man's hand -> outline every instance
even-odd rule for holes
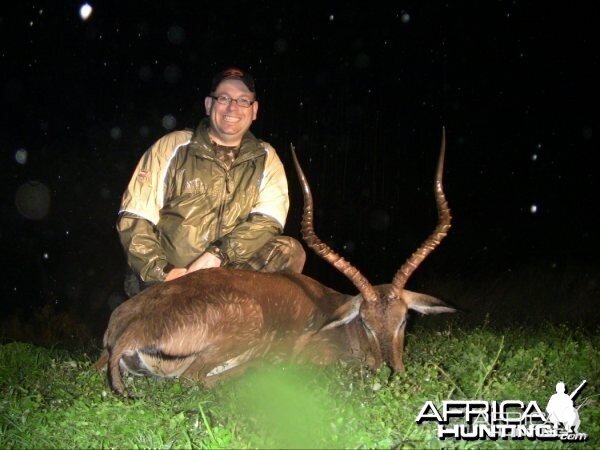
[[[187,271],[189,273],[202,269],[204,269],[216,267],[220,267],[222,262],[221,259],[209,252],[205,252],[196,260],[190,265]]]
[[[209,252],[205,252],[187,268],[174,268],[169,271],[165,279],[168,282],[187,274],[198,270],[203,269],[221,266],[221,259]]]
[[[185,268],[172,268],[168,273],[165,279],[166,282],[171,281],[184,275],[189,271]]]

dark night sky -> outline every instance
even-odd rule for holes
[[[93,311],[120,292],[124,262],[114,227],[120,196],[140,155],[152,142],[170,130],[194,126],[203,115],[202,103],[212,73],[229,63],[248,68],[256,77],[262,109],[252,131],[276,147],[288,171],[292,204],[285,233],[298,237],[301,199],[288,150],[290,141],[295,144],[312,186],[316,204],[316,229],[319,236],[357,265],[373,282],[385,282],[436,225],[432,184],[442,126],[447,128],[446,193],[455,219],[449,236],[414,275],[417,286],[437,277],[453,277],[468,286],[476,278],[536,263],[550,272],[563,267],[586,267],[588,281],[597,286],[598,270],[599,230],[593,151],[598,147],[597,81],[599,56],[593,15],[579,2],[558,9],[547,2],[493,1],[462,2],[413,1],[385,7],[375,2],[108,2],[89,2],[94,10],[86,21],[79,16],[80,2],[16,2],[0,13],[0,79],[2,110],[0,141],[4,184],[0,236],[4,253],[2,312],[27,304],[48,302]],[[345,287],[344,281],[312,257],[305,271],[314,277]],[[50,208],[44,212],[44,186],[49,190]]]

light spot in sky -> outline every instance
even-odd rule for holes
[[[329,17],[329,21],[332,22],[334,21],[334,16],[332,13]]]
[[[274,43],[274,48],[276,53],[280,54],[286,52],[288,48],[288,44],[286,40],[281,38],[278,38]]]
[[[81,19],[85,21],[89,18],[92,13],[93,9],[92,8],[88,3],[85,3],[80,7],[79,12]]]
[[[140,67],[138,74],[140,79],[143,81],[149,81],[152,77],[152,69],[147,65],[143,65],[145,66]]]
[[[41,220],[46,217],[50,210],[51,196],[49,188],[44,184],[35,180],[31,180],[21,185],[15,194],[15,204],[18,211],[23,217],[34,220]]]
[[[410,15],[407,13],[403,13],[401,16],[401,21],[404,23],[408,23],[410,20]]]
[[[344,243],[342,247],[347,253],[352,253],[355,251],[356,247],[356,246],[355,242],[351,241],[347,241],[349,242]]]
[[[172,114],[168,114],[162,117],[162,124],[165,129],[170,130],[174,129],[176,125],[176,119]]]
[[[167,37],[170,43],[177,45],[178,45],[182,44],[185,40],[185,33],[184,29],[180,26],[176,25],[170,27],[167,33]]]
[[[169,83],[175,83],[179,81],[182,75],[182,71],[180,67],[174,64],[171,64],[166,67],[164,71],[164,79]]]
[[[582,135],[585,140],[589,140],[592,138],[593,134],[592,128],[588,127],[584,127],[582,131]]]
[[[111,138],[115,140],[117,140],[121,138],[122,134],[122,132],[120,128],[116,126],[112,128],[111,127],[110,134]]]
[[[104,199],[109,199],[111,195],[110,189],[108,187],[104,186],[100,188],[100,197]]]
[[[28,154],[27,150],[20,148],[22,149],[18,149],[15,153],[15,158],[16,162],[22,165],[25,165],[27,161]]]
[[[537,205],[533,204],[532,206],[531,204],[530,211],[533,215],[534,214],[536,213],[538,209]]]
[[[538,155],[534,153],[531,157],[532,161],[536,161],[538,159]]]

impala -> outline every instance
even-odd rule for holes
[[[324,364],[353,359],[374,369],[386,363],[395,372],[403,370],[403,355],[405,328],[408,310],[414,310],[423,314],[451,312],[456,310],[439,299],[423,294],[404,289],[410,276],[446,235],[450,227],[451,215],[443,190],[442,181],[446,137],[443,131],[434,189],[438,213],[438,224],[432,233],[398,270],[390,284],[374,286],[353,266],[317,237],[313,225],[313,201],[309,186],[292,147],[294,163],[303,189],[304,205],[301,232],[307,245],[346,276],[360,292],[355,295],[342,294],[305,275],[294,273],[267,273],[219,268],[200,270],[174,280],[155,285],[121,304],[112,313],[103,339],[104,351],[96,365],[100,369],[107,367],[111,387],[117,394],[127,395],[121,373],[162,377],[190,377],[211,385],[217,380],[244,370],[250,362],[261,357],[308,361]]]

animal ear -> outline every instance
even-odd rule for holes
[[[414,310],[422,314],[432,314],[449,313],[457,311],[456,308],[452,307],[443,301],[435,297],[429,295],[411,291],[404,289],[403,292],[402,297],[406,303],[409,309]]]
[[[362,295],[357,295],[336,309],[333,314],[330,321],[325,324],[319,331],[320,332],[335,328],[346,324],[350,322],[355,318],[356,318],[360,311],[360,307],[363,300]]]

